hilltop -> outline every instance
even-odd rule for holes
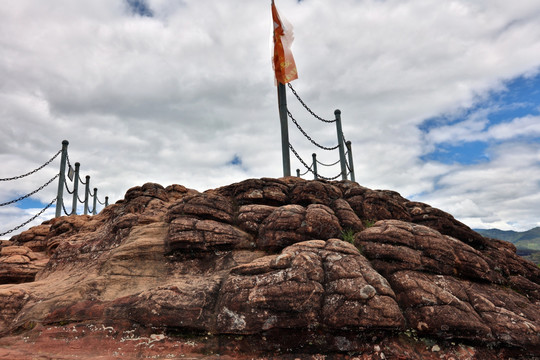
[[[423,203],[410,201],[391,190],[372,190],[350,181],[311,181],[290,177],[278,179],[251,179],[201,193],[179,185],[163,186],[151,183],[129,189],[124,198],[95,216],[84,215],[55,218],[1,243],[0,256],[0,358],[81,359],[150,358],[297,359],[463,359],[540,358],[540,268],[518,256],[514,244],[484,237],[446,213]]]

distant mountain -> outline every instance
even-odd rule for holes
[[[511,231],[507,231],[496,229],[475,229],[475,231],[486,237],[493,238],[510,242],[516,246],[518,255],[522,256],[532,261],[537,264],[540,264],[540,227],[536,227],[534,228],[523,232]]]

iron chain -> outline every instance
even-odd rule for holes
[[[64,176],[64,185],[66,190],[69,194],[73,194],[75,189],[74,189],[70,191],[68,187],[67,182]]]
[[[308,171],[315,175],[319,178],[321,178],[325,180],[329,180],[329,181],[337,179],[340,175],[341,177],[341,173],[337,175],[334,177],[330,178],[322,176],[319,174],[315,174],[311,168],[311,167],[306,164],[305,162],[299,155],[291,144],[289,142],[289,147],[297,158],[304,166]]]
[[[56,179],[59,175],[60,174],[56,174],[55,176],[46,183],[36,190],[35,190],[32,192],[17,199],[4,203],[0,204],[0,206],[3,206],[12,204],[29,197],[33,195],[41,190],[47,186]]]
[[[338,148],[339,144],[333,147],[326,147],[319,144],[312,139],[303,129],[298,123],[289,110],[286,111],[288,115],[299,130],[311,143],[320,148],[324,150],[334,150]]]
[[[55,197],[48,205],[37,214],[25,222],[18,226],[12,229],[2,233],[0,233],[0,236],[2,236],[6,235],[23,227],[34,220],[38,217],[50,207],[57,199]]]
[[[50,160],[49,159],[46,163],[32,171],[28,173],[21,175],[9,178],[4,178],[0,179],[0,181],[7,181],[19,179],[33,174],[40,170],[51,163],[62,151],[63,150],[59,150]]]
[[[71,215],[69,214],[68,214],[66,209],[65,206],[64,202],[62,202],[62,206],[64,214],[67,216]]]
[[[323,166],[330,167],[335,165],[339,163],[340,161],[340,159],[337,160],[337,161],[331,164],[326,164],[321,162],[317,160],[317,163]]]
[[[320,117],[313,112],[303,101],[299,96],[290,83],[287,83],[288,86],[297,99],[309,113],[319,120],[326,123],[332,123],[337,121],[337,119],[331,120],[327,120]]]

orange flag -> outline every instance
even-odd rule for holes
[[[296,66],[290,47],[293,41],[293,37],[292,26],[287,22],[282,20],[276,8],[274,1],[272,1],[272,8],[273,26],[274,30],[273,35],[274,48],[273,61],[273,65],[277,82],[284,84],[289,83],[289,82],[298,78]]]

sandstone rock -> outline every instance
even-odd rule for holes
[[[48,259],[44,254],[34,252],[29,248],[25,246],[12,246],[14,245],[0,248],[0,284],[17,283],[21,283],[34,281],[36,274],[46,266]]]
[[[438,231],[442,234],[447,235],[466,243],[477,249],[484,249],[486,246],[488,241],[481,235],[475,232],[467,226],[457,220],[451,215],[441,210],[432,207],[426,204],[418,202],[409,202],[405,204],[410,212],[411,220],[409,221],[430,227]]]
[[[0,276],[7,283],[0,285],[0,358],[18,359],[97,358],[139,357],[168,358],[175,357],[266,359],[270,356],[317,359],[327,356],[337,359],[363,358],[458,359],[539,358],[540,269],[517,256],[512,244],[480,237],[448,214],[424,204],[410,202],[393,191],[370,190],[350,181],[311,181],[292,177],[277,179],[252,179],[202,193],[177,185],[163,186],[150,183],[128,190],[125,198],[94,216],[81,215],[55,218],[0,244]],[[354,245],[336,238],[342,236],[348,240],[354,232]],[[381,220],[366,229],[363,222]]]
[[[326,239],[337,237],[341,234],[342,229],[338,219],[333,212],[328,206],[319,204],[313,204],[305,208],[300,205],[288,205],[280,207],[275,210],[264,220],[259,229],[259,235],[257,241],[257,246],[262,249],[277,250],[295,243],[311,239]]]
[[[186,253],[202,251],[249,248],[253,248],[253,238],[247,233],[231,225],[211,220],[200,220],[196,218],[184,216],[172,220],[169,229],[169,233],[166,244],[169,253],[175,253],[182,252]]]
[[[256,234],[259,232],[259,228],[261,224],[276,208],[276,207],[265,205],[255,205],[244,205],[239,208],[238,221],[240,228],[251,233]]]
[[[400,196],[397,192],[380,190],[372,190],[359,186],[350,188],[344,195],[345,200],[349,203],[359,218],[371,221],[390,219],[394,219],[406,221],[410,221],[411,218],[407,209],[406,205],[408,201]]]
[[[224,222],[227,223],[232,223],[234,216],[234,208],[231,200],[218,194],[207,193],[203,194],[198,194],[184,197],[170,208],[168,214],[169,221],[170,221],[180,216],[192,216],[202,219],[206,219]]]
[[[286,183],[279,179],[272,179],[264,178],[262,179],[250,179],[224,187],[215,190],[218,194],[232,198],[238,205],[257,204],[276,206],[285,205],[288,201],[288,187]]]
[[[292,186],[290,193],[291,202],[294,204],[299,204],[307,207],[310,204],[331,204],[333,200],[336,200],[342,197],[342,193],[339,188],[327,182],[320,180],[312,181],[300,182]]]
[[[223,286],[217,306],[217,331],[250,334],[277,328],[299,328],[325,326],[336,329],[359,328],[386,328],[401,329],[404,325],[404,319],[395,301],[395,295],[386,280],[372,269],[366,259],[351,245],[336,239],[331,239],[326,242],[318,240],[297,243],[284,249],[281,254],[264,257],[253,262],[232,269],[231,274]]]
[[[405,222],[397,220],[384,220],[378,222],[373,226],[357,234],[355,241],[361,246],[365,255],[372,260],[374,267],[383,274],[388,275],[398,270],[415,270],[450,275],[455,275],[465,278],[473,278],[478,280],[491,281],[495,278],[481,253],[465,243],[441,234],[437,231],[425,226]]]

